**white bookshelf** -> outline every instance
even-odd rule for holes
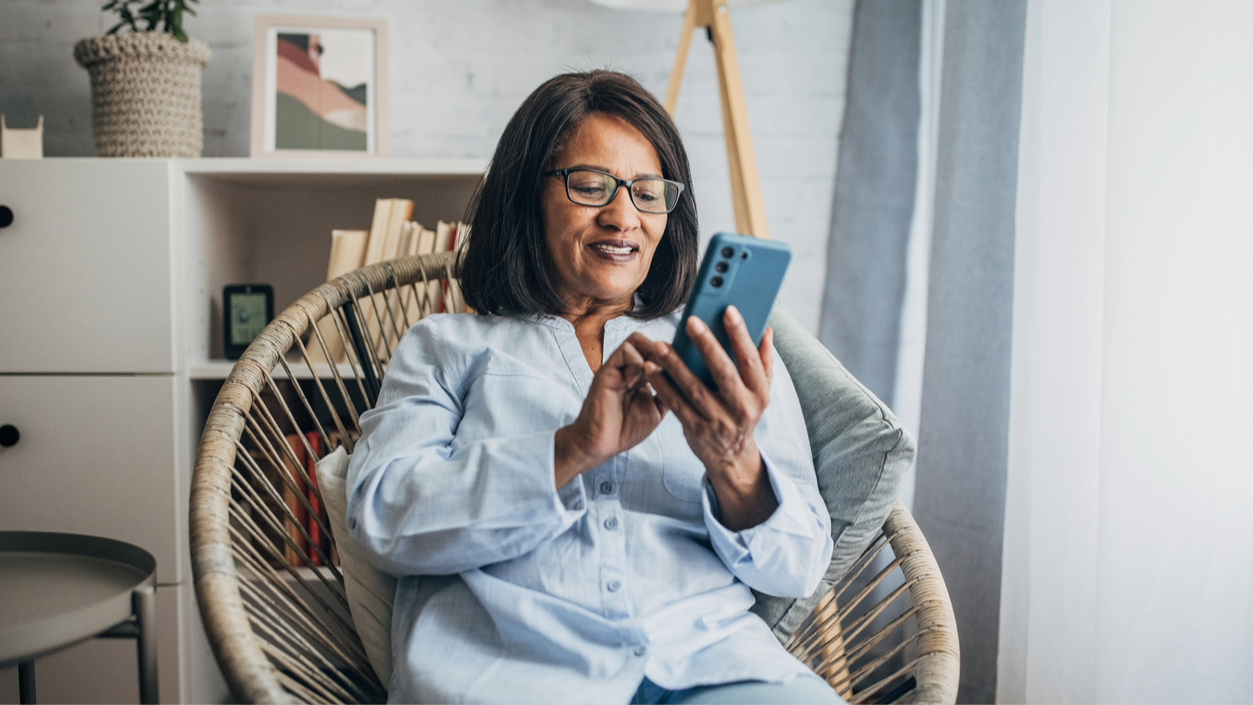
[[[220,380],[226,379],[235,364],[234,360],[212,360],[188,366],[188,378],[193,381]],[[314,375],[305,363],[298,359],[287,359],[295,380],[312,380]],[[349,363],[338,363],[336,368],[340,376],[346,383],[357,377]],[[330,380],[334,377],[328,364],[324,363],[314,363],[314,369],[319,379]],[[281,366],[272,371],[271,375],[275,380],[288,378],[286,371]]]
[[[369,229],[376,198],[405,197],[415,202],[414,219],[432,228],[438,220],[459,221],[488,164],[482,160],[391,160],[349,159],[303,160],[199,159],[172,162],[182,193],[181,228],[185,234],[186,366],[193,379],[225,378],[231,367],[222,354],[221,290],[226,284],[263,283],[274,286],[276,315],[298,298],[325,281],[332,229]]]
[[[176,160],[172,163],[185,174],[267,175],[282,179],[298,175],[329,175],[404,176],[420,175],[447,176],[481,176],[486,172],[487,161],[479,159],[262,159],[237,158],[204,158],[200,159]]]

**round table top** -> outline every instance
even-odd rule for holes
[[[96,635],[128,619],[133,613],[132,593],[137,588],[155,584],[155,561],[149,553],[127,543],[98,537],[40,532],[0,532],[0,668],[40,657]]]

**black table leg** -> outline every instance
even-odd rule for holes
[[[157,643],[155,608],[155,589],[150,585],[133,591],[133,608],[136,618],[138,633],[136,637],[139,675],[140,702],[145,705],[159,703],[157,660]]]
[[[36,699],[34,661],[20,662],[18,667],[19,675],[19,702],[24,705],[29,704],[34,704]]]

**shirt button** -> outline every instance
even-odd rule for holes
[[[647,647],[641,645],[636,647],[633,652],[635,656],[640,657],[644,656],[647,652]]]
[[[614,486],[611,482],[605,481],[600,486],[600,490],[602,494],[609,494],[613,492]]]
[[[605,528],[609,530],[615,530],[618,526],[619,523],[616,517],[609,517],[604,523]]]
[[[617,592],[621,587],[621,583],[616,580],[612,580],[606,586],[609,592]]]

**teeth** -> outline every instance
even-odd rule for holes
[[[593,247],[612,254],[630,254],[634,249],[630,247],[621,247],[599,243],[593,245]]]

